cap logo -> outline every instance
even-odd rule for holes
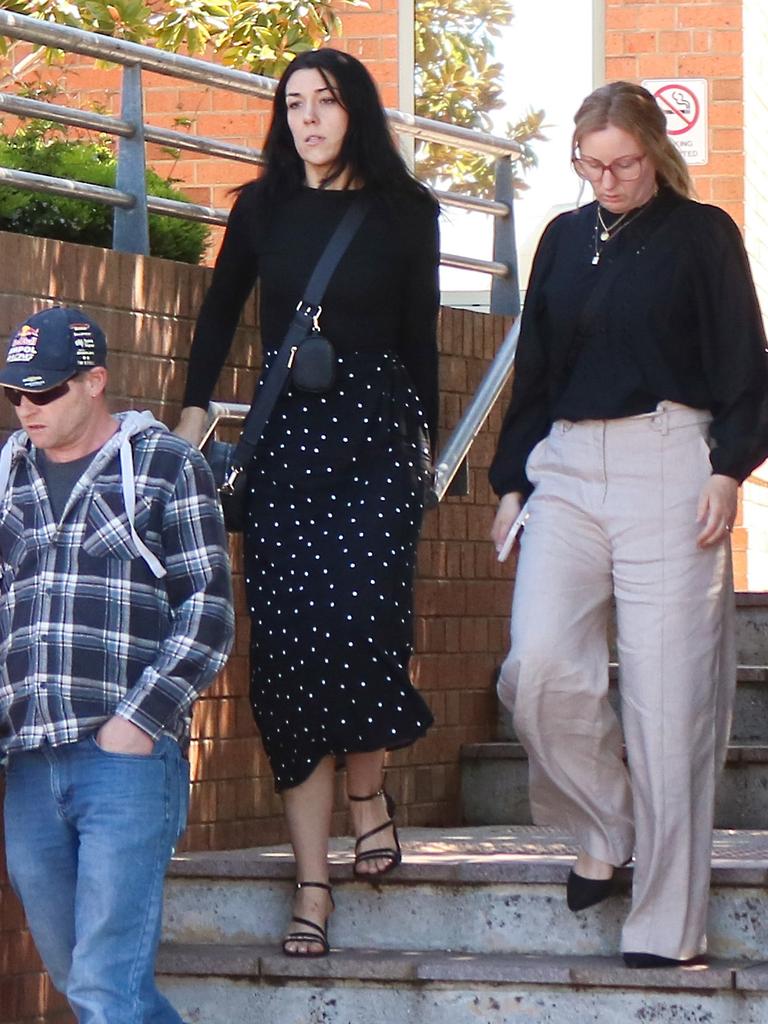
[[[94,357],[95,343],[90,325],[86,323],[71,323],[70,328],[73,340],[76,350],[76,360],[78,366],[92,366],[94,363]]]
[[[24,324],[17,332],[10,344],[7,356],[7,362],[31,362],[37,354],[37,344],[39,333],[39,329]]]

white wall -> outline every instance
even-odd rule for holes
[[[521,281],[527,281],[530,261],[544,226],[557,211],[576,204],[580,184],[569,166],[572,118],[582,99],[602,80],[603,54],[602,0],[514,0],[514,19],[500,42],[496,57],[505,64],[506,108],[496,116],[498,133],[507,120],[518,121],[531,109],[544,108],[547,141],[535,144],[539,163],[525,178],[530,187],[516,203],[515,213]],[[451,209],[442,214],[442,250],[490,259],[493,251],[490,218]],[[489,277],[444,267],[440,278],[446,299],[450,302],[452,293],[487,292]]]

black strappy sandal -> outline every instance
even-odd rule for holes
[[[369,796],[358,796],[348,795],[348,800],[359,802],[372,800],[384,796],[388,817],[385,822],[363,834],[356,840],[353,873],[356,878],[375,881],[399,866],[402,860],[402,854],[397,829],[393,820],[396,807],[395,802],[383,787]],[[395,846],[374,848],[360,852],[360,845],[369,838],[385,830],[392,827]],[[358,870],[360,864],[380,859],[386,859],[390,862],[382,869],[374,872]]]
[[[327,925],[329,914],[323,925],[306,918],[295,916],[291,917],[291,925],[295,922],[308,930],[294,930],[287,933],[282,944],[283,955],[294,957],[320,957],[328,955],[330,949],[327,936]],[[332,888],[329,884],[309,881],[296,882],[296,890],[308,887],[320,888],[328,893],[331,903],[331,910],[335,909],[335,904],[332,893]],[[320,948],[315,951],[306,951],[290,950],[286,948],[288,944],[297,942],[314,944]]]

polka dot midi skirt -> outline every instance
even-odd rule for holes
[[[251,619],[251,703],[279,791],[302,783],[325,756],[405,746],[424,734],[433,718],[409,679],[408,665],[412,650],[412,595],[416,546],[422,517],[424,491],[422,418],[417,397],[395,354],[358,352],[340,357],[335,388],[322,397],[289,390],[275,407],[249,473],[250,492],[245,542],[246,593]]]

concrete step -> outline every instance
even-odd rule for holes
[[[498,824],[523,825],[532,823],[528,794],[528,764],[526,752],[521,744],[509,740],[464,746],[461,757],[461,804],[464,823],[468,825]],[[724,829],[768,829],[768,745],[736,743],[729,746],[726,764],[718,784],[715,814],[715,826]]]
[[[734,705],[731,733],[731,741],[740,744],[768,744],[768,666],[759,665],[738,666],[736,698]]]
[[[723,1024],[758,1024],[768,1016],[768,966],[713,959],[707,966],[647,971],[628,970],[618,957],[527,956],[487,953],[471,956],[441,952],[426,952],[334,949],[329,957],[309,960],[283,957],[270,946],[205,944],[192,946],[164,945],[159,958],[160,984],[186,1021],[213,1024],[272,1021],[282,1024],[468,1024],[582,1024],[616,1024],[630,1021]]]
[[[571,838],[557,830],[535,827],[486,827],[439,830],[402,829],[405,863],[376,887],[351,879],[351,840],[333,842],[331,874],[337,906],[330,924],[330,941],[345,950],[376,948],[379,952],[447,952],[465,955],[469,964],[479,955],[616,956],[622,923],[627,913],[631,867],[618,871],[618,895],[582,915],[571,914],[565,905],[564,884],[576,852]],[[218,853],[187,854],[174,858],[166,888],[164,940],[171,944],[278,948],[289,917],[294,867],[288,847],[275,847]],[[710,951],[716,958],[757,961],[768,957],[768,832],[719,832],[715,835],[709,929]]]
[[[743,665],[768,665],[768,592],[737,592],[735,596],[736,613],[735,620],[735,633],[737,660]],[[615,623],[613,615],[609,624],[608,637],[611,656],[616,659],[615,632]]]
[[[739,663],[732,735],[732,740],[737,743],[768,743],[768,593],[751,593],[741,592],[736,595],[736,638]],[[496,740],[516,740],[511,712],[498,702]],[[614,707],[619,712],[618,682],[618,664],[614,659],[609,668],[611,684],[610,698]],[[615,659],[616,655],[612,628],[610,648]]]
[[[768,744],[768,665],[740,665],[737,672],[737,686],[731,735],[732,742],[739,744]],[[498,701],[496,740],[517,740],[514,729],[512,712]],[[610,685],[609,698],[616,713],[620,717],[620,704],[618,686],[618,665],[614,661],[609,668]]]
[[[737,656],[740,663],[747,665],[768,665],[768,593],[760,592],[749,593],[741,592],[736,594],[736,634]]]

